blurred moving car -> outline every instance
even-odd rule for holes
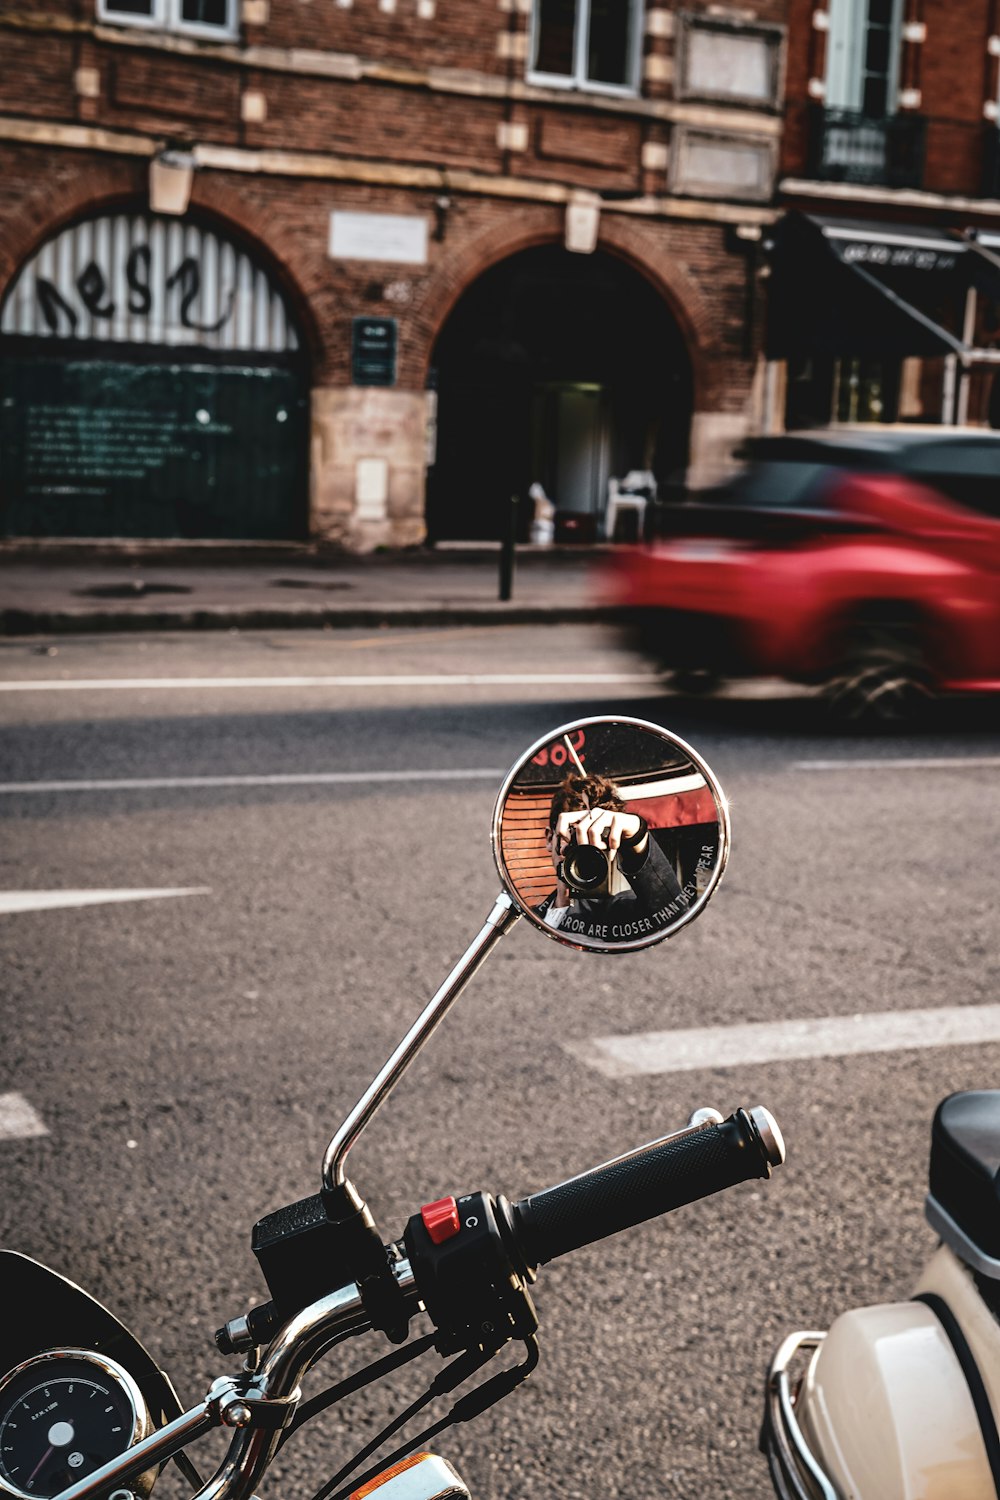
[[[622,610],[637,644],[688,690],[710,690],[721,678],[772,675],[822,687],[830,707],[844,720],[907,719],[936,693],[1000,692],[1000,433],[973,430],[866,427],[752,439],[743,451],[749,466],[732,481],[663,512],[667,534],[650,546],[618,554],[605,574],[605,597]]]

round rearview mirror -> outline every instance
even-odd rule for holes
[[[565,724],[534,744],[506,777],[495,806],[492,835],[495,860],[506,889],[522,913],[548,935],[574,948],[603,952],[631,951],[661,941],[700,914],[722,876],[729,850],[729,819],[726,798],[714,773],[688,744],[655,724],[629,717],[596,717]]]

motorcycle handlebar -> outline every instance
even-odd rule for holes
[[[703,1124],[652,1142],[550,1188],[531,1195],[514,1204],[513,1216],[518,1243],[527,1265],[536,1266],[666,1212],[752,1178],[769,1177],[771,1168],[784,1161],[784,1145],[779,1128],[768,1110],[758,1106],[748,1112],[741,1109],[719,1124]]]
[[[785,1160],[781,1131],[767,1110],[760,1107],[737,1111],[723,1122],[698,1125],[655,1141],[511,1206],[501,1200],[508,1216],[502,1232],[495,1218],[486,1237],[501,1253],[511,1231],[528,1268],[747,1179],[769,1176],[771,1167]],[[194,1500],[250,1500],[276,1447],[278,1433],[298,1399],[298,1383],[317,1358],[340,1337],[368,1326],[362,1293],[357,1285],[348,1283],[298,1311],[276,1332],[246,1388],[229,1379],[216,1383],[202,1403],[71,1486],[56,1500],[96,1500],[148,1468],[157,1466],[203,1432],[221,1424],[237,1427],[230,1449],[215,1476],[194,1496]],[[471,1269],[481,1272],[507,1323],[497,1327],[501,1342],[537,1328],[529,1298],[523,1329],[517,1327],[502,1293],[520,1279],[508,1261],[505,1275],[498,1275],[479,1237]],[[391,1271],[407,1306],[429,1298],[415,1264],[395,1256]],[[469,1283],[462,1275],[446,1278],[460,1305],[469,1296],[476,1315],[475,1339],[493,1324],[483,1321],[476,1297],[476,1275]],[[252,1417],[256,1407],[267,1418],[258,1425]],[[410,1222],[427,1235],[420,1215]]]

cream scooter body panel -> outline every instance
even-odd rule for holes
[[[915,1289],[915,1294],[932,1293],[940,1296],[947,1305],[960,1326],[967,1341],[988,1395],[995,1420],[1000,1420],[1000,1326],[981,1296],[972,1273],[946,1245],[942,1245],[927,1264]]]
[[[795,1409],[807,1445],[843,1500],[995,1500],[995,1491],[980,1428],[966,1380],[951,1344],[935,1315],[922,1303],[909,1302],[856,1309],[839,1316],[811,1359]]]

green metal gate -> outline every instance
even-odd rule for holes
[[[152,364],[98,359],[9,357],[0,362],[0,531],[9,536],[278,539],[304,537],[307,527],[308,394],[302,373],[291,367],[193,363]]]

